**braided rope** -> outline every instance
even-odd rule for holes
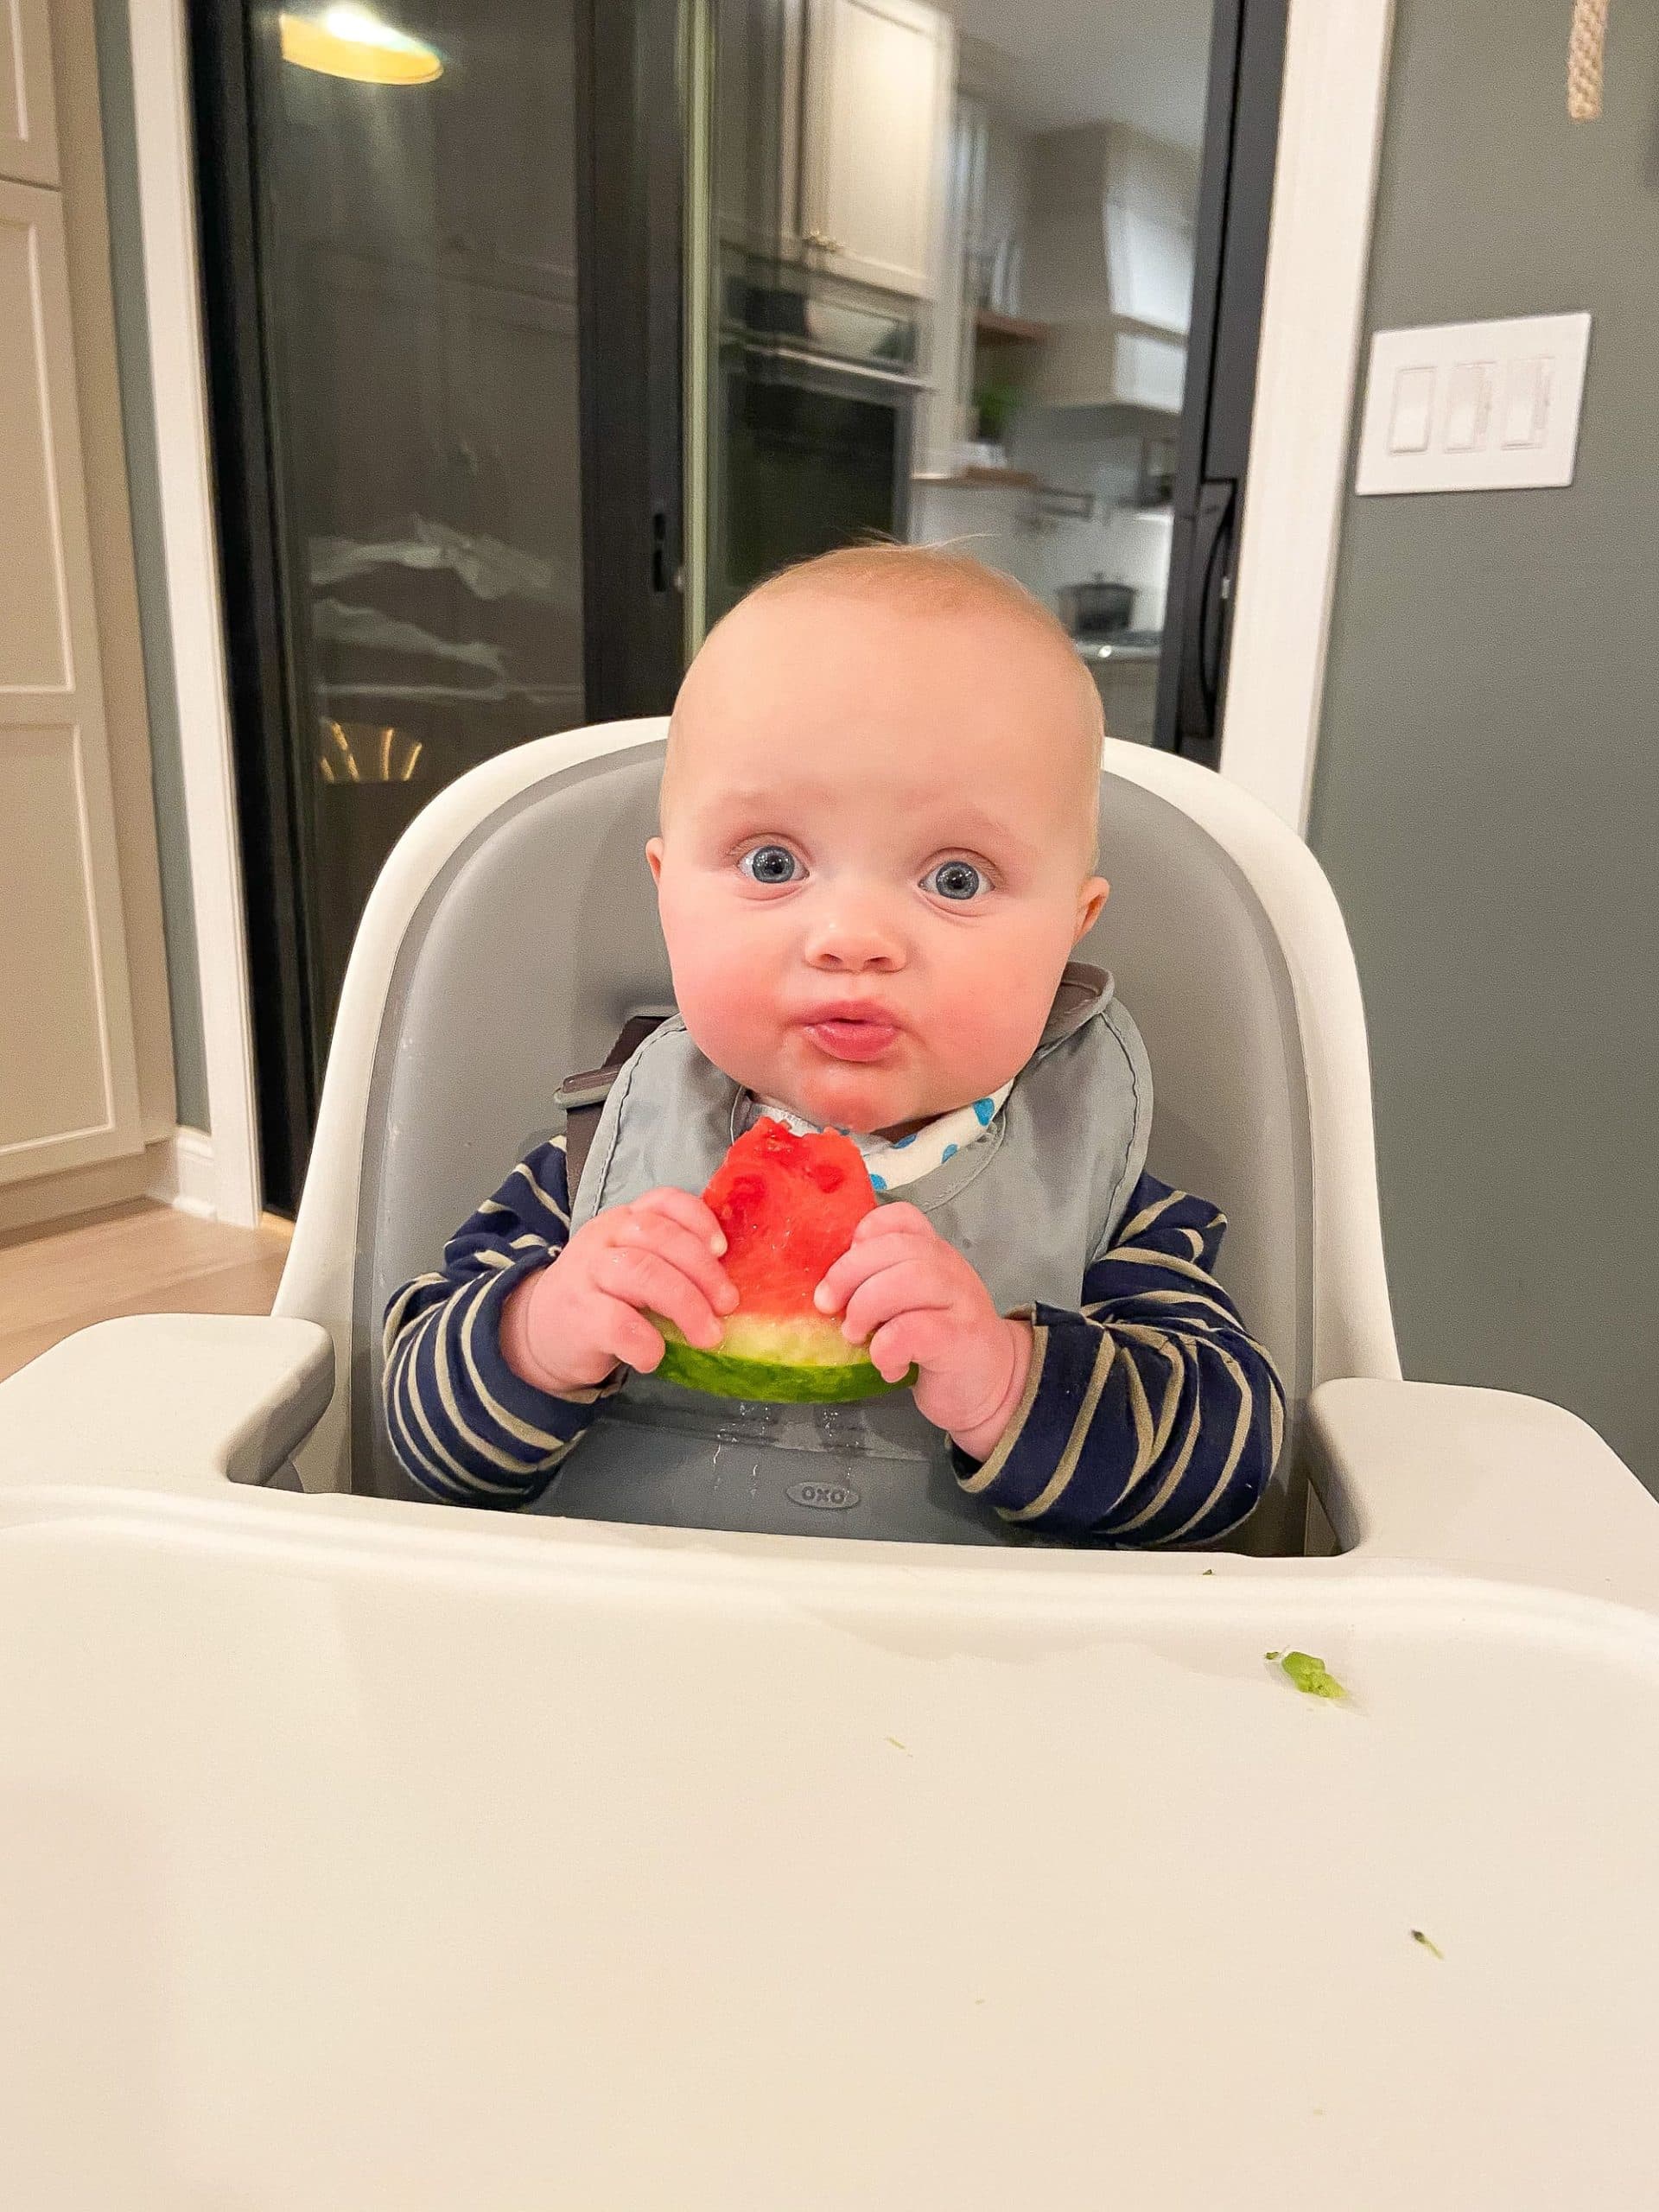
[[[1575,122],[1598,119],[1601,114],[1605,43],[1608,0],[1574,0],[1569,41],[1567,103],[1569,118]]]

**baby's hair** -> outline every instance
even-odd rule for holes
[[[759,582],[711,630],[702,649],[727,626],[755,605],[816,592],[900,607],[924,620],[969,613],[1014,620],[1075,685],[1081,720],[1079,727],[1092,764],[1091,791],[1097,783],[1103,762],[1105,728],[1099,693],[1071,637],[1053,613],[1020,582],[951,544],[921,545],[873,541],[838,548],[785,568]],[[666,823],[679,753],[680,709],[677,701],[671,728],[659,806],[661,818]],[[1091,825],[1096,806],[1088,801]],[[1091,831],[1091,851],[1098,837]]]
[[[742,603],[820,588],[852,598],[866,597],[906,607],[919,614],[949,614],[977,609],[1019,620],[1046,641],[1075,674],[1093,738],[1096,773],[1100,769],[1104,727],[1097,690],[1077,655],[1073,640],[1052,611],[1017,579],[951,544],[918,545],[875,539],[830,550],[780,569],[754,587]]]

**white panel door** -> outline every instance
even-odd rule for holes
[[[930,260],[934,232],[934,203],[944,149],[952,41],[950,22],[938,10],[914,0],[812,0],[808,19],[804,91],[801,233],[818,265],[874,285],[925,296],[938,289]]]
[[[0,181],[0,1184],[138,1151],[142,1137],[77,414],[61,208],[55,191]]]
[[[48,0],[0,0],[0,178],[54,185],[59,179],[51,71]]]

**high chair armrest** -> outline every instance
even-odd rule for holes
[[[281,1468],[329,1404],[335,1371],[328,1332],[309,1320],[161,1314],[105,1322],[70,1337],[0,1384],[0,1488],[105,1486],[183,1491],[267,1480]]]
[[[1491,1389],[1350,1378],[1325,1384],[1308,1401],[1310,1479],[1343,1549],[1370,1564],[1383,1559],[1406,1560],[1430,1568],[1614,1599],[1659,1612],[1659,1504],[1588,1424],[1556,1405]]]

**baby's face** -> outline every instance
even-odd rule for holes
[[[1014,1076],[1036,1047],[1067,955],[1096,916],[1107,889],[1091,870],[1096,784],[1086,679],[1029,625],[999,610],[918,614],[832,592],[799,589],[751,601],[703,650],[681,692],[661,837],[649,848],[680,1010],[694,1041],[714,1064],[745,1087],[823,1124],[893,1133],[988,1094]]]

